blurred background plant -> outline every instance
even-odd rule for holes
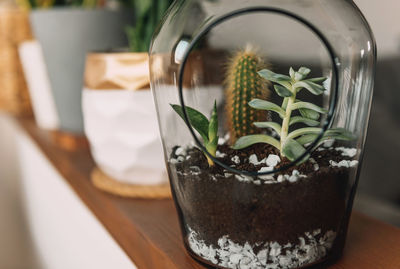
[[[113,7],[121,5],[132,9],[135,19],[135,26],[130,25],[126,27],[126,31],[129,43],[129,50],[133,52],[147,52],[149,49],[151,38],[156,28],[166,11],[173,2],[173,0],[16,0],[18,6],[28,9],[43,9],[57,7],[63,7],[67,6],[72,7],[95,8],[108,7]],[[184,1],[181,2],[183,6]]]
[[[135,14],[135,26],[127,26],[126,30],[128,35],[129,45],[130,50],[134,52],[147,52],[149,49],[151,38],[157,26],[168,8],[172,4],[173,0],[120,0],[124,5],[129,7],[133,9]]]

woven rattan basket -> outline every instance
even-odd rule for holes
[[[21,65],[18,54],[18,45],[22,42],[26,40],[32,39],[32,35],[29,23],[29,19],[28,12],[14,7],[6,6],[0,6],[0,110],[6,111],[15,115],[23,116],[32,114],[31,105],[26,83],[23,74]]]

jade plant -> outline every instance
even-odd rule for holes
[[[207,151],[215,158],[218,144],[218,118],[216,102],[215,100],[213,110],[209,121],[207,117],[200,112],[190,107],[185,106],[188,118],[191,125],[198,133],[202,137],[204,145]],[[171,105],[177,114],[183,119],[185,119],[183,110],[181,106],[177,105]],[[207,158],[209,165],[213,167],[214,163],[213,160],[205,153],[204,153]]]
[[[283,98],[283,102],[280,106],[269,101],[260,99],[253,99],[247,104],[252,108],[264,111],[271,111],[278,114],[282,120],[281,124],[272,121],[262,122],[253,122],[254,126],[261,128],[271,128],[278,134],[279,140],[272,136],[265,134],[258,134],[243,136],[238,139],[232,148],[237,149],[242,149],[258,143],[266,143],[271,145],[279,150],[282,157],[285,157],[292,161],[296,160],[306,152],[305,146],[317,139],[323,128],[318,127],[320,123],[318,120],[321,114],[327,114],[326,110],[312,103],[301,101],[296,98],[297,94],[303,89],[307,90],[314,95],[320,95],[326,90],[322,84],[326,79],[325,77],[313,78],[307,78],[311,70],[305,67],[302,67],[297,71],[290,67],[289,76],[275,73],[267,69],[264,69],[258,72],[259,76],[268,81],[274,83],[274,89],[279,96]],[[327,130],[319,141],[319,144],[327,140],[333,139],[342,140],[352,140],[354,135],[342,128],[333,128]],[[292,125],[297,123],[302,123],[310,127],[298,128],[290,131]],[[299,111],[299,115],[293,116],[295,111]]]
[[[238,137],[261,132],[260,130],[253,125],[252,122],[257,121],[262,121],[267,119],[267,115],[248,106],[248,102],[255,98],[259,98],[263,99],[267,98],[268,93],[267,88],[261,77],[257,75],[257,70],[264,64],[262,60],[251,47],[244,50],[238,51],[231,59],[226,72],[226,94],[227,98],[226,111],[227,118],[230,134],[231,142],[234,143]]]

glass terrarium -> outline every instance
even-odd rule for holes
[[[353,2],[348,0],[249,0],[178,0],[173,4],[154,37],[150,53],[151,84],[158,113],[159,124],[171,186],[181,225],[185,245],[188,251],[197,261],[215,268],[298,268],[331,263],[341,257],[361,164],[372,95],[376,53],[375,42],[367,22]]]

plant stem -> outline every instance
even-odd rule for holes
[[[213,161],[210,157],[206,155],[208,163],[210,167],[214,166],[214,162]]]
[[[285,115],[283,119],[282,126],[281,134],[280,135],[280,140],[281,148],[282,150],[287,137],[289,129],[289,125],[292,111],[292,106],[295,102],[296,98],[296,92],[292,89],[293,96],[289,97],[288,102],[286,108]],[[283,156],[284,156],[282,152],[281,154]]]

